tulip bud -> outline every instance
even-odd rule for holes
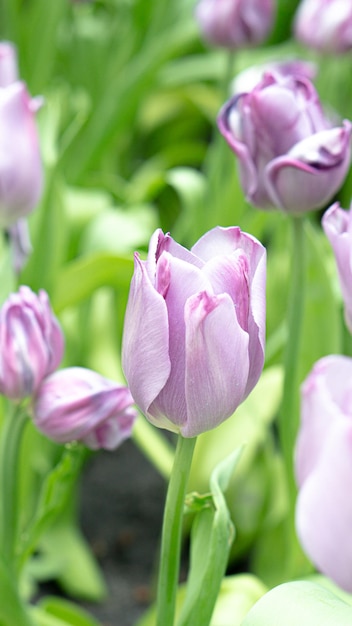
[[[51,309],[48,297],[45,291],[40,291],[38,296],[31,291],[28,286],[22,286],[17,293],[11,294],[0,310],[0,393],[14,400],[20,400],[35,393],[43,378],[55,370],[62,359],[64,346],[63,336],[58,322]]]
[[[296,38],[310,48],[323,52],[329,52],[337,54],[346,52],[352,49],[352,4],[350,0],[303,0],[299,6],[295,17],[294,30]]]
[[[14,45],[9,42],[0,42],[0,87],[6,87],[11,84],[18,80],[18,69],[16,49]]]
[[[36,427],[45,435],[58,443],[67,443],[75,440],[83,442],[88,448],[95,449],[104,448],[110,450],[115,448],[131,435],[133,425],[137,415],[133,405],[133,398],[127,388],[105,378],[93,371],[78,367],[72,367],[55,372],[44,380],[40,386],[34,401],[33,410],[33,417]]]
[[[257,383],[263,367],[265,332],[265,288],[266,256],[265,249],[257,240],[236,228],[217,228],[208,232],[188,251],[158,229],[151,240],[147,262],[135,255],[135,266],[126,313],[123,340],[123,369],[134,399],[151,423],[159,427],[180,433],[185,437],[193,437],[216,426],[231,415]]]
[[[350,488],[352,480],[352,401],[351,387],[352,373],[352,358],[332,355],[324,358],[317,362],[308,376],[302,387],[301,423],[296,446],[295,460],[296,474],[299,490],[296,508],[296,525],[298,536],[304,550],[317,568],[345,590],[352,593],[352,538],[351,534],[352,518],[352,500],[350,496]]]
[[[231,89],[231,93],[235,95],[253,90],[260,81],[264,78],[265,74],[269,73],[274,75],[279,81],[280,77],[284,79],[289,76],[296,76],[311,80],[315,79],[317,72],[317,68],[315,64],[311,62],[304,61],[297,59],[289,59],[279,62],[271,62],[260,65],[250,66],[239,73],[232,82]]]
[[[19,219],[26,216],[34,209],[38,202],[42,191],[42,168],[37,133],[34,118],[34,114],[37,107],[36,101],[31,100],[24,84],[20,82],[15,82],[6,87],[0,89],[0,152],[2,156],[0,164],[0,228],[8,228]]]
[[[352,208],[348,211],[341,208],[338,203],[334,203],[325,213],[322,219],[322,225],[326,235],[328,238],[333,249],[337,266],[338,274],[345,307],[345,316],[346,324],[352,334]]]
[[[231,49],[239,48],[256,45],[264,41],[273,25],[274,17],[274,0],[200,0],[195,11],[195,16],[205,40],[211,44]]]
[[[248,201],[263,209],[278,207],[286,212],[296,214],[323,207],[333,196],[342,184],[350,165],[350,147],[351,123],[345,120],[342,127],[333,127],[324,115],[316,92],[312,84],[301,76],[278,76],[267,73],[263,79],[251,92],[235,95],[220,111],[218,122],[220,131],[239,160],[241,182]]]

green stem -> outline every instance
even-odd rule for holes
[[[171,445],[163,436],[158,429],[150,425],[148,421],[143,416],[139,415],[134,425],[132,436],[135,443],[143,453],[164,478],[168,480],[171,474],[174,456],[174,451]]]
[[[305,272],[304,235],[304,218],[300,217],[291,217],[292,237],[291,277],[287,321],[287,339],[284,363],[284,383],[282,404],[280,413],[279,424],[281,444],[285,462],[290,498],[291,502],[295,500],[296,490],[293,462],[293,455],[299,420],[299,357],[301,346],[301,335],[304,310]]]
[[[160,562],[157,597],[157,617],[156,626],[173,626],[175,614],[176,596],[178,584],[182,530],[183,511],[187,485],[196,438],[187,439],[180,435],[178,439],[173,467],[168,488],[164,512]]]
[[[0,491],[1,505],[0,528],[0,553],[10,568],[14,566],[16,539],[18,527],[18,485],[19,453],[22,436],[25,425],[27,421],[27,415],[20,406],[16,406],[12,411],[8,409],[5,419],[1,435],[0,450]]]

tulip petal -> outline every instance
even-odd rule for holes
[[[180,259],[172,257],[169,253],[164,252],[158,262],[156,283],[162,285],[169,318],[169,355],[171,363],[171,369],[169,377],[152,406],[148,410],[148,416],[153,415],[157,421],[162,414],[168,417],[173,424],[180,425],[186,421],[187,415],[185,392],[185,304],[191,295],[205,289],[211,291],[211,285],[200,269]],[[164,289],[167,283],[169,288]]]
[[[243,399],[247,381],[249,367],[248,346],[248,335],[239,325],[231,298],[226,294],[214,296],[204,291],[189,298],[185,308],[186,332],[186,387],[187,421],[181,428],[182,436],[193,437],[216,426],[232,414]]]
[[[299,213],[314,209],[320,208],[328,202],[340,187],[349,168],[350,160],[350,146],[351,124],[345,120],[343,128],[335,128],[319,132],[299,142],[285,155],[272,160],[266,167],[266,186],[275,206],[294,213]]]
[[[350,419],[344,419],[334,424],[325,440],[324,447],[321,452],[319,461],[300,489],[297,502],[296,515],[296,526],[298,535],[303,547],[317,568],[332,579],[340,586],[347,591],[352,592],[352,545],[351,538],[352,516],[352,500],[349,496],[352,479],[352,428]]]
[[[135,254],[135,270],[132,280],[125,318],[122,351],[122,363],[124,372],[135,401],[146,415],[148,408],[165,384],[169,376],[171,368],[169,356],[169,328],[166,303],[163,297],[155,289],[151,283],[147,273],[145,263],[140,260],[138,254]]]

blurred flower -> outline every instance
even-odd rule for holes
[[[127,388],[107,379],[95,372],[81,367],[72,367],[60,370],[45,379],[40,386],[34,401],[33,409],[34,423],[39,430],[49,438],[59,443],[65,443],[76,440],[83,442],[86,446],[92,449],[104,448],[110,450],[115,448],[131,435],[133,425],[137,415],[136,411],[133,407],[133,399]]]
[[[19,219],[12,225],[6,231],[11,242],[12,254],[12,264],[15,272],[19,274],[23,268],[26,262],[28,257],[32,251],[27,219]]]
[[[352,4],[351,0],[303,0],[299,6],[296,15],[294,25],[295,37],[309,47],[323,52],[342,53],[352,49]]]
[[[301,424],[296,445],[295,466],[299,491],[296,508],[296,525],[298,536],[303,548],[316,567],[347,591],[352,592],[352,501],[350,494],[352,479],[352,359],[344,356],[329,356],[318,361],[302,386]]]
[[[9,42],[4,41],[0,43],[0,87],[6,87],[14,82],[18,81],[18,68],[16,48],[13,44]]]
[[[265,40],[273,24],[275,4],[273,0],[200,0],[195,10],[195,16],[205,40],[214,45],[232,49],[258,44]]]
[[[151,239],[147,261],[141,261],[138,254],[135,255],[135,267],[126,314],[123,341],[123,368],[134,399],[150,421],[156,426],[180,433],[186,437],[192,437],[215,427],[231,415],[256,384],[263,368],[265,332],[265,291],[266,251],[257,240],[236,227],[228,228],[217,227],[204,235],[189,251],[178,244],[169,236],[157,230]]]
[[[260,65],[251,66],[240,72],[232,82],[231,91],[234,94],[238,94],[251,91],[264,77],[268,72],[274,75],[277,79],[284,78],[291,75],[312,80],[316,77],[317,71],[317,67],[314,63],[305,61],[298,59],[288,59],[281,62],[271,62]]]
[[[42,190],[42,168],[37,133],[35,125],[34,116],[37,106],[37,100],[31,100],[24,84],[20,82],[15,82],[6,87],[0,88],[0,227],[7,228],[30,213],[38,203]]]
[[[334,252],[341,288],[345,306],[345,321],[351,333],[352,331],[352,208],[348,211],[342,209],[338,203],[334,203],[325,213],[322,220],[322,225],[326,235],[329,240]]]
[[[298,76],[278,77],[269,72],[251,92],[236,95],[223,106],[218,119],[219,128],[230,147],[239,159],[241,182],[248,201],[263,209],[276,207],[291,213],[300,213],[324,206],[341,186],[350,165],[350,146],[351,124],[345,120],[342,127],[333,127],[323,113],[317,93],[310,81]]]
[[[31,291],[29,287],[23,285],[17,293],[11,294],[0,310],[0,393],[12,399],[18,400],[34,394],[43,378],[55,370],[63,357],[64,342],[62,333],[58,322],[51,309],[48,297],[45,291],[40,291],[38,296]]]

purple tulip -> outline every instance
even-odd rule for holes
[[[296,446],[295,466],[299,491],[296,508],[296,525],[298,536],[303,548],[316,567],[347,591],[352,592],[352,501],[350,494],[352,479],[352,359],[341,355],[326,357],[317,362],[302,387],[302,400],[301,423]]]
[[[345,306],[345,321],[351,333],[352,331],[352,208],[348,211],[342,209],[338,203],[334,203],[325,213],[322,220],[322,225],[326,235],[330,242],[335,256],[340,283]]]
[[[81,367],[72,367],[60,370],[45,379],[40,386],[34,401],[33,410],[33,417],[36,427],[45,435],[58,443],[66,443],[76,440],[83,442],[88,448],[95,449],[104,448],[110,450],[115,448],[131,435],[133,425],[137,415],[136,411],[133,407],[133,399],[127,388],[107,379],[95,372]]]
[[[23,285],[17,293],[11,294],[0,310],[0,393],[12,399],[19,400],[34,394],[43,378],[55,370],[63,357],[64,343],[63,336],[58,322],[51,309],[48,297],[45,291],[40,291],[38,296],[31,291],[29,287]]]
[[[241,182],[248,201],[263,209],[276,207],[288,212],[297,214],[324,206],[341,186],[349,168],[351,123],[345,120],[342,127],[332,127],[324,115],[316,92],[310,81],[300,76],[279,76],[268,73],[251,92],[235,95],[220,111],[218,122],[220,131],[239,160]]]
[[[314,63],[305,61],[298,59],[288,59],[278,62],[270,62],[260,65],[250,66],[237,74],[231,85],[231,93],[235,95],[253,90],[260,81],[264,78],[265,74],[269,73],[275,76],[279,79],[291,76],[301,77],[305,79],[314,80],[317,74],[317,67]]]
[[[19,77],[18,74],[18,70],[17,55],[15,46],[9,42],[4,41],[0,43],[0,88],[5,87],[17,81]]]
[[[157,230],[151,239],[147,261],[141,261],[138,254],[135,255],[135,267],[126,314],[123,341],[123,366],[127,381],[136,402],[147,417],[156,426],[180,433],[186,437],[193,437],[216,426],[231,415],[256,384],[263,368],[265,332],[265,288],[266,254],[264,247],[254,238],[235,227],[229,228],[217,227],[204,235],[189,251],[178,244],[169,236]]]
[[[275,8],[274,0],[200,0],[195,11],[195,16],[205,40],[211,44],[231,49],[245,47],[258,44],[265,40],[273,24]]]
[[[352,49],[352,5],[351,0],[303,0],[299,6],[296,14],[294,26],[295,36],[304,44],[309,47],[322,52],[343,53]]]
[[[2,156],[0,162],[0,228],[8,228],[18,220],[29,214],[35,207],[39,201],[42,190],[42,167],[34,115],[37,108],[37,100],[31,100],[24,84],[20,82],[15,82],[6,87],[0,88],[0,152]]]

